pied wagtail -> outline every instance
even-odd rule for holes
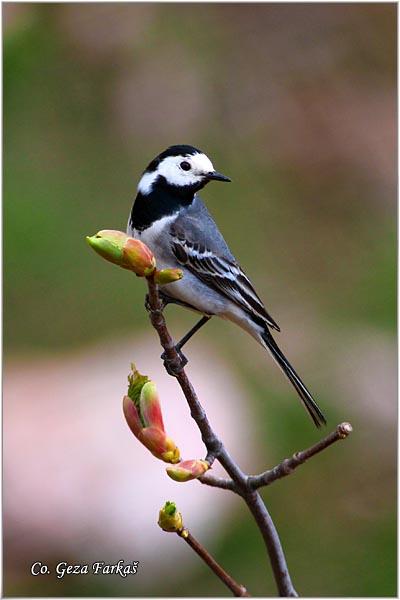
[[[170,147],[150,162],[139,182],[137,195],[130,214],[127,230],[128,235],[141,240],[153,251],[160,269],[177,267],[183,270],[184,275],[181,280],[162,287],[161,295],[164,302],[179,304],[203,314],[203,318],[177,345],[178,350],[213,315],[232,321],[249,333],[270,353],[296,390],[309,414],[317,427],[326,422],[324,416],[304,384],[275,342],[270,330],[280,331],[279,326],[268,313],[250,281],[232,254],[212,217],[197,193],[211,180],[230,182],[229,178],[216,171],[210,159],[198,149],[188,145],[176,145]]]

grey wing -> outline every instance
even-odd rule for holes
[[[187,213],[176,220],[170,230],[172,250],[178,262],[183,265],[202,281],[238,305],[257,321],[280,331],[279,327],[272,317],[268,314],[262,302],[248,278],[234,258],[213,220],[208,213],[200,218]]]

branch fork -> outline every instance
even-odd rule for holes
[[[186,461],[168,469],[178,481],[189,481],[192,473],[203,484],[233,492],[242,497],[253,517],[263,537],[278,590],[279,596],[296,597],[297,593],[292,583],[281,543],[273,521],[258,490],[290,474],[299,466],[334,443],[347,437],[353,429],[349,423],[342,423],[331,433],[309,448],[296,453],[273,468],[254,476],[246,475],[230,455],[222,442],[211,427],[206,414],[184,369],[187,361],[181,352],[181,347],[210,317],[206,316],[176,345],[167,328],[163,312],[165,304],[159,293],[158,286],[179,280],[184,275],[180,269],[157,270],[155,256],[146,245],[120,231],[102,230],[94,236],[85,238],[89,245],[105,259],[146,279],[148,288],[145,305],[154,328],[157,332],[164,351],[162,356],[167,373],[176,378],[186,398],[192,416],[200,431],[207,453],[204,461]],[[173,464],[179,461],[179,451],[165,433],[154,390],[150,387],[141,393],[136,407],[132,405],[131,399],[127,397],[124,408],[126,418],[135,436],[157,457]],[[164,530],[177,532],[202,558],[219,578],[238,596],[248,596],[247,590],[233,580],[183,526],[178,514],[170,508],[171,513],[165,516],[173,518],[173,526],[169,521]],[[229,477],[225,478],[217,477],[208,471],[216,459],[221,464]]]
[[[292,473],[298,466],[336,442],[347,437],[353,429],[349,423],[342,423],[330,434],[308,449],[295,453],[291,458],[285,459],[277,466],[258,475],[250,476],[244,473],[229,454],[224,445],[213,430],[208,420],[207,416],[185,371],[185,361],[176,347],[167,327],[163,313],[163,305],[160,298],[157,285],[152,277],[147,277],[148,293],[146,300],[146,305],[152,325],[157,332],[164,351],[163,357],[167,372],[176,378],[188,403],[191,415],[198,427],[207,451],[206,460],[211,467],[214,461],[218,460],[230,477],[226,478],[218,477],[208,471],[198,478],[201,483],[213,487],[231,491],[242,497],[251,512],[264,539],[279,595],[283,597],[298,597],[297,593],[292,582],[278,533],[258,489]],[[195,548],[196,544],[187,540],[195,540],[188,534],[184,539],[201,556],[200,552]],[[243,587],[246,593],[237,595],[249,595]]]

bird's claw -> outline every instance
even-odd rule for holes
[[[144,305],[147,312],[151,312],[152,308],[151,309],[149,294],[146,294],[145,298],[145,302]]]
[[[144,304],[146,311],[150,313],[155,311],[154,310],[154,309],[151,305],[150,301],[149,294],[146,294],[145,298],[145,302]],[[159,306],[156,310],[162,312],[168,303],[164,299],[160,294],[159,299]]]
[[[161,359],[163,360],[165,368],[168,374],[172,376],[177,376],[181,372],[188,362],[187,358],[183,354],[179,348],[175,348],[178,355],[176,358],[169,358],[165,352],[161,355]]]

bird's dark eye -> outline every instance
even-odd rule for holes
[[[180,167],[184,170],[187,171],[191,169],[191,166],[189,162],[185,161],[184,161],[180,163]]]

